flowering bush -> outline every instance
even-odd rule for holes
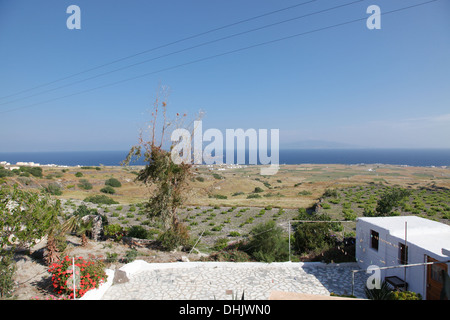
[[[106,275],[103,262],[99,261],[87,261],[81,257],[75,258],[75,286],[74,284],[72,275],[73,273],[73,260],[66,255],[62,260],[52,264],[49,269],[49,272],[52,273],[52,280],[55,293],[68,296],[69,298],[73,298],[74,288],[75,287],[76,298],[82,297],[87,291],[94,288],[98,288],[101,283],[105,281]]]

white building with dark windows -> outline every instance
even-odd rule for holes
[[[395,216],[393,217],[368,217],[358,218],[356,228],[356,258],[360,268],[365,269],[374,265],[381,268],[381,280],[384,280],[393,287],[404,290],[420,293],[424,299],[439,299],[444,280],[443,272],[449,275],[450,247],[450,225],[414,216]],[[422,264],[421,265],[405,267],[405,265]],[[423,263],[435,262],[432,264],[423,264]]]

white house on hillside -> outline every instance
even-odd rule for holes
[[[444,281],[442,271],[449,274],[450,248],[450,226],[445,224],[414,216],[397,216],[393,217],[366,217],[358,219],[356,227],[356,257],[360,268],[365,269],[372,265],[380,267],[398,267],[393,268],[381,269],[381,279],[398,288],[420,293],[424,299],[439,299]],[[402,267],[406,265],[417,264],[440,261],[447,262],[416,266]]]

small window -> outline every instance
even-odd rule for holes
[[[399,258],[400,264],[404,264],[403,265],[407,264],[408,260],[408,247],[404,245],[406,244],[399,243]]]
[[[435,281],[443,284],[444,281],[443,276],[445,272],[445,269],[437,264],[433,264],[432,266],[431,264],[431,279],[433,279]]]
[[[371,248],[377,251],[378,251],[379,243],[379,233],[373,230],[372,229],[370,234],[371,238]]]

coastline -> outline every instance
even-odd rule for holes
[[[335,164],[348,165],[386,165],[401,166],[424,167],[450,167],[450,149],[281,149],[279,152],[279,165],[311,165],[316,164],[331,165]],[[0,166],[11,165],[35,165],[50,167],[62,167],[103,166],[121,166],[120,162],[126,159],[127,151],[120,150],[118,151],[63,151],[59,152],[55,151],[39,152],[0,152]],[[146,164],[140,159],[131,163],[130,166],[141,166]],[[250,165],[247,163],[240,163],[234,165]]]

